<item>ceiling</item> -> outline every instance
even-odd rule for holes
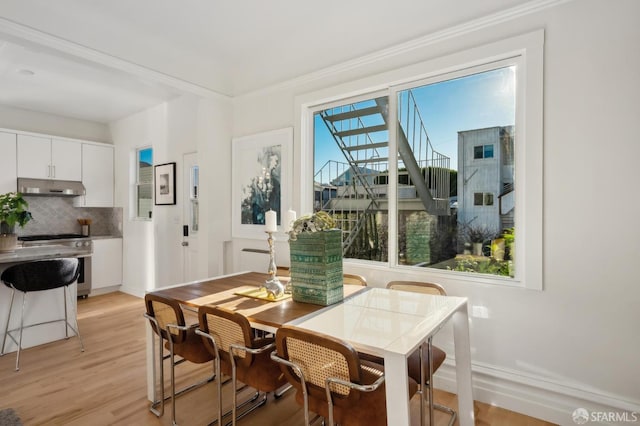
[[[276,84],[495,13],[530,2],[525,0],[334,0],[315,2],[296,0],[189,0],[185,1],[165,0],[0,0],[0,104],[103,123],[110,122],[177,96],[188,86],[228,96],[236,96]]]

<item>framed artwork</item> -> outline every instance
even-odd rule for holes
[[[155,205],[176,205],[176,162],[162,164],[154,166],[154,195]]]
[[[278,232],[282,232],[282,216],[290,207],[290,197],[292,190],[292,167],[293,127],[276,130],[233,139],[232,148],[232,231],[233,237],[242,238],[262,239],[266,238],[265,229],[265,213],[269,210],[275,211],[277,215]]]

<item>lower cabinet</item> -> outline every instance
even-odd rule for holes
[[[93,239],[92,270],[92,291],[106,287],[119,286],[122,284],[123,269],[122,248],[122,238],[109,238],[105,239]]]

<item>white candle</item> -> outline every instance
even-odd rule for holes
[[[296,211],[289,209],[287,213],[287,221],[285,225],[287,227],[285,228],[287,232],[290,231],[293,224],[297,218],[297,216]]]
[[[266,232],[270,232],[273,233],[277,232],[277,214],[274,210],[270,210],[266,212],[265,217]]]

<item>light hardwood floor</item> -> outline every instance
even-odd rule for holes
[[[78,301],[79,325],[86,350],[80,353],[77,337],[23,350],[21,357],[21,371],[15,372],[15,353],[0,357],[0,409],[12,407],[27,425],[171,425],[170,404],[166,405],[164,417],[157,418],[149,412],[146,394],[146,380],[145,321],[142,316],[144,308],[142,299],[121,293],[111,293]],[[276,401],[271,397],[266,405],[238,422],[240,426],[258,425],[262,426],[279,425],[287,426],[302,425],[304,420],[302,411],[292,398],[293,392],[289,392]],[[208,384],[177,399],[177,421],[181,426],[205,425],[215,417],[215,385]],[[486,404],[475,403],[476,425],[550,425],[545,422]],[[204,377],[211,372],[209,366],[192,366],[184,364],[179,366],[176,374],[185,381]],[[436,400],[447,405],[456,405],[455,395],[436,391]],[[441,413],[437,412],[436,424],[446,424],[448,419]],[[417,419],[418,401],[412,400],[413,417]]]

